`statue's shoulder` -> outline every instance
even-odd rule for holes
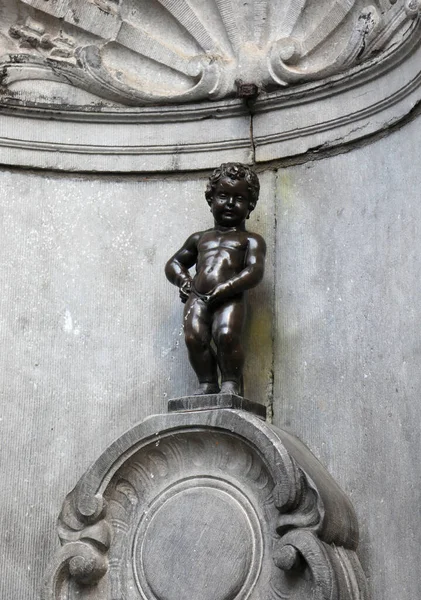
[[[261,249],[264,251],[266,250],[266,244],[264,238],[259,234],[253,232],[247,231],[248,239],[250,244],[254,245],[256,248]]]
[[[201,238],[208,234],[211,234],[215,232],[215,229],[213,228],[208,228],[210,229],[203,230],[192,234],[192,236],[198,243],[201,239]]]
[[[208,230],[201,231],[195,232],[190,235],[187,239],[185,243],[186,246],[190,246],[198,244],[201,238]]]

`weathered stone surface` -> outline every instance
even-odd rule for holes
[[[361,533],[360,556],[370,582],[373,599],[421,598],[421,585],[418,567],[421,561],[420,482],[421,477],[419,424],[421,420],[420,396],[421,386],[419,324],[421,320],[421,206],[419,199],[421,180],[419,169],[414,168],[413,156],[421,135],[421,123],[419,119],[388,137],[349,153],[300,166],[279,170],[277,182],[277,247],[276,288],[274,422],[280,426],[288,426],[307,443],[353,501],[358,515]]]
[[[212,220],[204,195],[207,178],[72,176],[1,169],[0,174],[0,340],[2,363],[0,378],[0,418],[2,498],[0,509],[0,598],[20,600],[37,597],[39,585],[55,544],[55,522],[64,496],[107,445],[136,422],[155,412],[166,412],[168,397],[185,395],[197,386],[183,342],[180,316],[183,304],[174,305],[174,290],[162,273],[170,251],[182,243],[193,227],[199,229]],[[249,310],[244,343],[255,348],[256,356],[246,362],[245,387],[247,396],[270,399],[272,350],[273,239],[273,173],[261,175],[262,193],[254,214],[254,229],[266,238],[269,248],[267,273],[261,286],[249,294]]]
[[[238,29],[239,48],[246,32],[245,59],[220,60],[221,69],[228,76],[229,84],[221,83],[222,96],[241,86],[239,79],[260,91],[256,102],[246,102],[247,98],[208,101],[206,93],[196,97],[204,101],[175,104],[176,84],[164,76],[167,65],[151,59],[152,73],[142,64],[133,66],[133,52],[127,56],[121,43],[112,40],[114,32],[98,51],[96,33],[82,33],[82,22],[89,28],[103,27],[104,9],[112,21],[121,17],[120,12],[128,12],[126,2],[73,2],[75,13],[70,10],[67,1],[56,3],[34,0],[19,3],[19,11],[14,0],[0,0],[0,12],[5,33],[0,33],[0,48],[4,47],[5,55],[0,52],[0,164],[72,171],[133,172],[158,172],[199,170],[230,161],[258,163],[340,145],[386,129],[406,117],[421,99],[421,19],[418,0],[378,0],[372,3],[325,0],[250,3],[236,14],[241,22]],[[120,68],[112,59],[109,66],[112,77],[124,78],[124,69],[132,69],[128,82],[137,89],[130,101],[130,90],[107,83],[111,96],[128,94],[130,108],[118,102],[98,102],[104,67],[98,54],[123,53]],[[149,94],[151,90],[140,77],[151,77],[152,85],[168,92],[167,99],[171,106],[150,106],[152,99],[144,100],[148,106],[140,107],[139,93]],[[50,42],[63,44],[59,32],[67,37],[66,27],[83,39],[67,49],[71,56],[47,57],[50,52],[66,53],[65,47],[52,47]],[[169,4],[174,8],[185,5],[186,13],[217,10],[215,3],[188,3],[178,0]],[[165,18],[154,22],[153,15],[167,12],[158,1],[141,4],[153,23],[164,28]],[[262,33],[262,48],[257,49],[250,43],[249,26],[257,18],[261,26],[252,28],[252,35]],[[220,58],[202,52],[199,61],[213,72]],[[258,87],[266,74],[272,81],[265,92]],[[233,4],[224,2],[218,3],[228,10],[220,12],[231,18]],[[48,36],[42,28],[56,28],[58,37]],[[167,29],[182,36],[188,34],[186,28]],[[98,77],[88,65],[97,65],[102,75]],[[169,73],[177,78],[181,72],[168,67]],[[80,27],[70,23],[78,13]],[[140,8],[136,6],[133,19],[140,18]],[[189,80],[196,91],[197,75]],[[186,77],[182,74],[182,88],[187,90]],[[94,93],[82,92],[75,85],[87,88]],[[136,39],[123,27],[124,32],[132,41]],[[270,36],[263,34],[269,21]],[[215,19],[201,19],[211,26]],[[238,31],[235,22],[229,33]],[[37,26],[35,16],[45,23]],[[102,13],[98,22],[92,15]],[[216,19],[224,30],[223,19]],[[29,10],[29,25],[24,24]],[[283,18],[274,18],[280,10]],[[283,80],[294,85],[284,87]],[[48,74],[54,81],[43,80]]]
[[[269,256],[263,287],[250,293],[249,326],[245,343],[256,348],[256,356],[246,367],[246,395],[250,398],[270,398],[274,337],[274,424],[288,426],[307,443],[351,499],[359,517],[361,540],[359,550],[374,600],[412,600],[421,596],[418,566],[421,561],[419,470],[420,439],[418,435],[420,382],[418,324],[421,319],[419,225],[421,218],[418,196],[420,176],[414,162],[421,132],[421,123],[416,120],[388,137],[344,155],[260,175],[263,195],[256,209],[256,228],[268,240]],[[54,524],[63,498],[98,454],[117,436],[148,414],[165,411],[168,397],[185,395],[195,384],[181,340],[179,309],[172,304],[172,289],[160,273],[169,250],[186,238],[194,220],[199,228],[209,213],[203,194],[205,179],[68,176],[0,170],[1,217],[0,278],[0,329],[3,364],[1,376],[2,501],[0,511],[0,598],[34,599],[49,558],[54,552]],[[151,298],[160,300],[159,327],[154,320]],[[177,232],[168,237],[167,222],[177,222]],[[277,252],[273,247],[273,231],[277,231]],[[272,289],[276,268],[276,300]]]
[[[34,599],[49,556],[53,555],[54,521],[63,497],[97,454],[135,421],[165,409],[168,396],[185,394],[194,384],[180,341],[179,313],[172,305],[170,288],[159,276],[168,251],[186,237],[195,218],[199,227],[208,211],[202,195],[205,180],[183,173],[176,178],[62,175],[0,170],[1,223],[0,272],[1,411],[0,415],[2,498],[0,513],[0,598]],[[276,270],[276,299],[273,290],[273,272],[268,268],[263,289],[252,292],[247,338],[252,336],[257,358],[247,368],[247,396],[270,399],[274,374],[274,423],[289,426],[306,441],[353,500],[362,530],[360,550],[374,600],[410,600],[421,597],[419,572],[421,542],[419,520],[419,395],[420,249],[419,171],[416,160],[421,130],[417,120],[387,138],[342,156],[261,175],[264,199],[258,208],[258,229],[269,242],[268,264]],[[420,48],[416,46],[375,72],[358,68],[347,75],[269,95],[258,103],[252,120],[240,101],[158,109],[99,108],[69,112],[28,106],[0,108],[0,163],[89,171],[184,170],[213,167],[221,160],[252,160],[255,144],[258,162],[343,144],[385,129],[409,113],[419,101]],[[82,102],[75,88],[65,87],[60,98],[76,105]],[[30,81],[27,87],[55,95],[58,89]],[[2,22],[17,15],[17,3],[1,13]],[[177,233],[169,239],[167,223],[176,221]],[[159,320],[155,320],[152,300],[160,302]],[[82,101],[96,103],[93,96]]]
[[[371,78],[368,70],[363,68],[325,81],[317,90],[313,84],[289,90],[282,94],[278,93],[257,102],[253,124],[255,147],[255,161],[260,162],[327,149],[360,139],[388,128],[397,123],[421,101],[421,24],[417,36],[408,40],[401,46],[375,60],[372,66]],[[307,101],[311,96],[311,105]]]
[[[42,600],[69,600],[76,598],[127,600],[175,600],[193,597],[209,600],[277,598],[287,596],[300,600],[368,600],[365,580],[355,552],[358,541],[358,527],[352,506],[337,485],[304,445],[290,434],[267,425],[256,417],[242,411],[220,409],[151,417],[130,430],[110,446],[86,473],[66,499],[58,523],[58,532],[63,545],[52,562],[43,587]]]
[[[219,0],[209,3],[183,0],[162,0],[139,4],[128,0],[62,0],[55,2],[40,0],[0,0],[2,19],[0,30],[0,67],[5,95],[28,101],[60,103],[60,95],[67,97],[68,85],[87,91],[78,95],[80,104],[88,104],[101,98],[118,104],[139,106],[143,104],[174,103],[223,98],[233,94],[241,84],[253,85],[255,90],[269,89],[322,78],[348,69],[392,48],[398,38],[414,32],[420,8],[418,0],[374,0],[371,4],[362,0],[355,2],[331,0],[286,0],[282,3],[263,0],[245,3],[240,0]],[[55,82],[56,94],[42,85],[47,81]]]
[[[214,167],[222,162],[235,161],[249,163],[252,159],[252,148],[250,140],[250,116],[240,101],[233,100],[226,106],[215,107],[192,105],[178,110],[172,107],[116,110],[107,109],[70,111],[66,109],[34,108],[10,109],[0,103],[0,159],[3,164],[18,165],[70,171],[107,172],[155,172],[188,171]]]

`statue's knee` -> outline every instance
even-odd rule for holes
[[[227,349],[234,348],[239,345],[240,341],[238,336],[231,330],[227,328],[225,328],[218,331],[216,338],[216,345],[220,348],[225,348]]]
[[[201,335],[198,333],[194,331],[188,331],[186,332],[185,333],[185,340],[186,346],[190,349],[199,351],[200,350],[206,345]]]

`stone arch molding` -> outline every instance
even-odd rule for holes
[[[355,552],[358,541],[358,526],[352,506],[341,490],[307,448],[294,436],[268,425],[255,416],[239,410],[221,409],[154,416],[136,426],[111,445],[86,473],[66,499],[57,524],[62,546],[50,566],[43,589],[43,600],[178,600],[182,598],[200,598],[204,600],[267,600],[281,598],[296,600],[368,600],[366,582]]]
[[[73,171],[141,172],[209,169],[224,161],[261,163],[341,145],[386,129],[405,118],[421,100],[421,0],[233,0],[25,0],[0,0],[0,164]],[[236,97],[241,82],[256,85],[260,95],[251,105]]]
[[[25,82],[38,80],[69,84],[90,94],[75,96],[81,104],[89,104],[93,97],[129,106],[183,103],[191,101],[216,100],[234,95],[239,81],[256,84],[262,90],[272,90],[333,75],[362,63],[396,43],[395,36],[409,28],[420,7],[418,0],[218,0],[34,0],[3,0],[0,43],[3,86],[10,92],[36,101],[43,100],[44,92],[36,88],[30,93]],[[53,93],[48,100],[55,102]]]

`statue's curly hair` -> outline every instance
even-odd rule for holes
[[[250,193],[250,212],[255,208],[259,195],[260,185],[259,180],[255,172],[247,165],[240,163],[224,163],[214,170],[209,179],[205,193],[206,199],[209,205],[211,204],[217,184],[223,178],[227,178],[233,180],[245,180],[248,185],[248,189]]]

